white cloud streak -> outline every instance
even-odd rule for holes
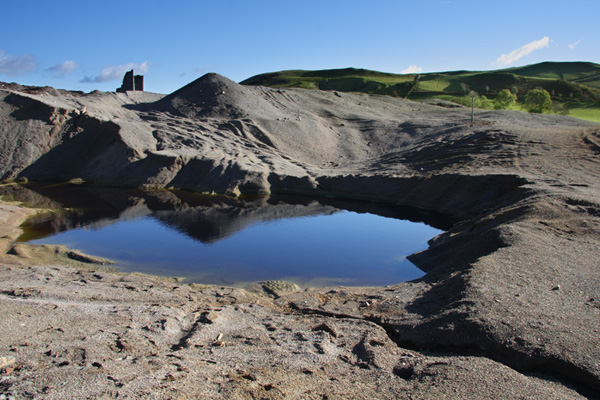
[[[52,74],[56,78],[63,78],[69,75],[74,71],[79,68],[79,64],[72,60],[66,60],[61,63],[46,69],[46,71]]]
[[[423,68],[415,65],[410,65],[410,66],[402,71],[400,72],[403,74],[408,74],[419,73],[423,72]]]
[[[576,47],[581,43],[582,39],[577,40],[575,43],[569,44],[568,43],[568,47],[571,49],[574,49]]]
[[[102,70],[99,75],[90,77],[91,76],[87,76],[80,81],[83,83],[101,83],[105,82],[122,80],[125,73],[128,71],[133,69],[137,73],[146,73],[149,69],[151,64],[148,60],[140,64],[136,63],[131,63],[120,65],[107,67]]]
[[[19,56],[15,56],[7,54],[2,50],[0,50],[0,74],[4,74],[10,76],[18,76],[24,73],[37,68],[38,64],[35,59],[31,54],[24,54]]]
[[[528,55],[534,51],[544,48],[549,47],[550,38],[546,36],[539,40],[534,41],[523,46],[513,51],[508,54],[502,54],[495,62],[496,65],[505,66],[511,65],[520,59]]]

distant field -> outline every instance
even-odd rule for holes
[[[567,115],[578,118],[591,121],[600,122],[600,103],[597,103],[591,106],[585,104],[577,103],[569,106],[569,111]]]
[[[527,66],[491,71],[458,71],[418,74],[394,74],[353,68],[313,71],[293,70],[261,74],[245,80],[241,84],[267,86],[279,88],[290,87],[387,95],[415,100],[438,98],[465,103],[464,96],[473,92],[488,98],[491,102],[482,101],[493,109],[493,98],[503,89],[508,89],[517,94],[521,103],[527,93],[534,89],[543,89],[550,93],[553,101],[561,104],[569,110],[568,115],[579,118],[594,121],[600,121],[600,64],[586,62],[546,62]],[[524,110],[518,104],[511,108]]]

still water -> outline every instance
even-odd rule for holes
[[[243,200],[178,192],[105,189],[62,185],[21,188],[30,192],[25,198],[63,211],[36,216],[24,225],[25,234],[18,240],[34,244],[63,244],[93,255],[109,258],[118,262],[117,268],[124,271],[135,271],[159,275],[184,277],[194,282],[228,285],[237,285],[266,280],[290,280],[304,287],[318,287],[332,285],[388,285],[422,277],[424,273],[407,260],[406,256],[427,247],[427,241],[442,231],[431,226],[445,224],[438,218],[417,210],[370,203],[347,202],[301,197],[258,197]],[[428,224],[418,220],[428,220]]]

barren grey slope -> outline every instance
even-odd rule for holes
[[[144,94],[117,94],[28,93],[22,90],[3,90],[0,117],[5,148],[1,165],[3,178],[25,176],[31,179],[81,179],[105,184],[179,188],[226,193],[287,192],[370,199],[416,205],[452,213],[463,221],[433,240],[429,249],[411,258],[428,273],[424,279],[387,288],[334,288],[291,294],[276,300],[282,309],[225,308],[223,314],[252,330],[258,320],[274,319],[290,329],[273,336],[273,343],[258,342],[278,357],[303,366],[290,378],[282,374],[294,366],[272,367],[268,357],[248,356],[257,362],[250,375],[241,373],[238,382],[229,355],[234,354],[240,362],[248,361],[243,334],[224,323],[215,325],[229,333],[232,347],[216,353],[225,366],[215,365],[213,378],[227,370],[232,378],[210,387],[236,392],[241,386],[259,397],[266,389],[247,382],[274,380],[282,388],[330,388],[329,397],[343,392],[345,385],[330,382],[331,371],[351,371],[343,379],[347,386],[356,375],[371,390],[382,382],[381,396],[411,397],[411,392],[426,396],[433,380],[439,383],[439,397],[451,395],[454,376],[470,384],[470,397],[498,397],[498,391],[489,382],[517,382],[520,389],[542,387],[560,397],[596,396],[600,388],[599,264],[600,228],[600,128],[595,124],[561,116],[485,111],[476,112],[476,123],[469,123],[469,110],[440,108],[387,97],[328,92],[243,87],[217,75],[208,75],[167,97]],[[294,353],[298,318],[308,318],[316,329],[322,322],[336,327],[348,340],[335,339],[348,354],[325,344],[320,348],[329,358],[311,353],[300,361]],[[197,348],[183,346],[216,331],[199,329],[180,336],[181,366],[198,358]],[[426,374],[439,366],[421,349],[434,349],[447,357],[435,379]],[[459,361],[456,357],[480,356],[477,366],[485,364],[486,381],[476,386],[478,371],[468,370],[475,361],[470,358]],[[154,342],[164,352],[177,335],[161,335],[157,327]],[[19,271],[11,273],[18,287],[5,280],[3,292],[8,293],[26,285]],[[168,321],[197,321],[190,325],[200,327],[189,302],[187,312]],[[491,373],[497,360],[509,367],[500,377]],[[182,390],[194,379],[183,378],[170,384]],[[526,373],[547,374],[538,387]],[[137,365],[136,379],[141,380],[149,363]],[[322,340],[323,328],[303,336]],[[147,332],[134,323],[126,335]],[[201,297],[205,294],[186,287],[191,296]],[[121,371],[116,360],[110,371]],[[314,372],[324,363],[324,374]],[[150,346],[141,352],[149,358]]]

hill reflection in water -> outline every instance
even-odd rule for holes
[[[332,285],[388,285],[421,277],[423,273],[404,257],[425,248],[429,239],[448,227],[449,222],[440,216],[414,209],[367,202],[352,202],[329,199],[294,196],[257,197],[240,199],[164,190],[149,191],[69,185],[38,185],[2,187],[0,194],[33,206],[63,210],[59,212],[38,215],[23,224],[24,234],[19,240],[33,244],[63,244],[90,254],[110,258],[119,262],[118,268],[125,271],[136,271],[153,274],[186,277],[189,281],[226,285],[236,285],[265,280],[290,280],[302,286],[318,287]]]

